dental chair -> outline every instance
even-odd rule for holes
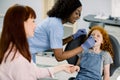
[[[118,69],[119,66],[120,68],[120,45],[118,41],[113,35],[109,34],[109,37],[113,48],[114,56],[113,64],[110,65],[110,76],[112,76],[114,72]],[[81,36],[75,40],[68,43],[65,48],[65,51],[71,50],[81,45],[84,41],[86,36]],[[78,59],[78,56],[77,55],[68,59],[67,60],[68,63],[70,64],[74,64],[75,65]],[[73,80],[76,78],[72,77],[70,78],[69,79],[69,80]],[[105,25],[102,23],[97,24],[99,25],[100,24],[101,25]],[[93,25],[88,27],[91,28],[93,26],[95,26]],[[96,24],[96,22],[95,25],[98,25]]]
[[[97,26],[98,25],[103,27],[104,29],[105,25],[104,23],[96,22],[90,22],[89,28],[90,30],[93,26]]]
[[[71,50],[79,46],[85,41],[86,35],[82,35],[76,39],[71,41],[66,45],[65,50],[66,51]],[[76,55],[72,57],[68,59],[67,58],[67,62],[70,64],[76,65],[77,61],[79,57]],[[67,80],[75,80],[75,77],[71,77]]]
[[[120,67],[120,45],[117,39],[113,36],[109,34],[110,39],[113,49],[114,54],[114,58],[113,63],[114,61],[113,66],[111,63],[110,70],[110,76],[112,76],[115,70],[119,67]]]
[[[73,49],[81,45],[84,41],[86,37],[86,35],[82,35],[76,39],[71,41],[66,45],[65,50],[66,51]],[[68,59],[67,60],[68,63],[76,65],[78,58],[77,54],[76,56],[72,57]]]

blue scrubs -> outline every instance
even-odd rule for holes
[[[61,19],[54,17],[47,17],[46,19],[37,26],[35,30],[34,37],[28,39],[29,44],[30,48],[30,53],[31,51],[33,61],[35,62],[36,59],[35,56],[36,53],[46,51],[44,50],[53,49],[60,48],[64,47],[62,45],[62,41],[64,32],[63,28],[64,30],[63,25]]]

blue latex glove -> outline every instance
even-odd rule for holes
[[[93,37],[91,36],[87,37],[89,38],[80,46],[85,50],[89,50],[87,49],[91,48],[95,45],[95,41]]]
[[[76,33],[72,35],[73,37],[73,39],[75,39],[82,35],[86,35],[87,34],[86,29],[79,29]]]

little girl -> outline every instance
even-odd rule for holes
[[[109,76],[110,74],[109,70],[110,68],[110,64],[114,63],[113,62],[112,57],[113,57],[113,53],[112,46],[109,39],[109,35],[107,33],[102,27],[98,26],[94,26],[90,31],[88,35],[88,36],[92,36],[95,40],[95,44],[93,48],[92,46],[92,48],[88,50],[85,50],[77,56],[79,56],[79,61],[78,59],[77,65],[81,66],[80,67],[80,70],[77,75],[75,80],[102,80],[102,73],[104,74],[103,76],[103,80],[109,80]]]

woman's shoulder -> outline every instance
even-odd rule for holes
[[[55,22],[53,21],[57,22],[61,21],[61,19],[56,17],[47,17],[42,21],[44,22],[48,21],[51,22],[49,21],[53,22]]]
[[[62,22],[60,18],[54,17],[48,17],[48,18],[51,23],[58,24],[62,24]]]
[[[54,17],[48,17],[46,18],[42,21],[42,22],[37,25],[40,26],[46,26],[44,25],[49,26],[47,25],[52,26],[60,25],[58,26],[62,25],[62,23],[61,19]]]

